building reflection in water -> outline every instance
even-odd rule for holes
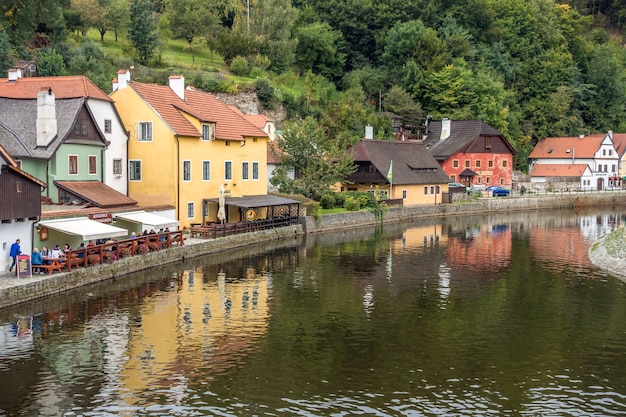
[[[122,391],[128,393],[125,399],[129,404],[137,405],[142,401],[135,393],[163,389],[172,403],[178,403],[186,390],[187,378],[200,368],[209,378],[206,383],[210,385],[210,374],[219,374],[238,364],[238,358],[242,357],[266,331],[269,316],[268,301],[271,289],[271,275],[267,273],[258,273],[256,268],[249,266],[243,271],[236,269],[225,271],[219,267],[211,266],[180,272],[173,280],[175,291],[160,291],[154,293],[142,303],[140,315],[141,323],[130,328],[130,342],[127,350],[128,360],[121,371]]]

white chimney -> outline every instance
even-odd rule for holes
[[[112,91],[116,91],[118,89],[122,89],[127,87],[128,82],[130,82],[131,78],[131,74],[130,70],[126,69],[122,69],[118,71],[118,78],[113,80]]]
[[[170,76],[169,79],[169,86],[176,94],[181,100],[185,100],[184,95],[185,86],[184,77],[181,75],[177,75],[175,76]]]
[[[37,93],[37,117],[36,121],[37,137],[37,146],[47,146],[54,139],[57,134],[57,123],[55,105],[55,96],[51,88],[44,88]]]
[[[442,119],[442,125],[441,129],[440,140],[442,140],[447,139],[450,135],[451,127],[451,123],[450,119],[446,118]]]
[[[614,131],[610,130],[608,132],[609,139],[610,137],[612,140],[613,136],[613,132]]]
[[[374,137],[373,130],[373,126],[369,125],[365,127],[365,139],[370,140],[372,140]]]
[[[19,69],[13,68],[8,70],[8,81],[10,82],[14,82],[18,80],[16,79],[22,78],[21,70]]]

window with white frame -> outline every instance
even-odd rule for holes
[[[113,162],[113,175],[116,176],[122,176],[122,159],[114,159]]]
[[[402,199],[405,200],[407,199],[407,189],[403,189],[402,192]]]
[[[259,162],[253,162],[252,166],[253,170],[252,177],[253,180],[259,180]]]
[[[94,175],[97,174],[97,158],[95,155],[91,155],[88,157],[89,167],[88,165],[89,173],[90,175]]]
[[[111,133],[112,131],[112,121],[109,119],[105,119],[104,122],[104,129],[105,133]]]
[[[129,181],[141,181],[142,177],[142,171],[141,160],[129,160],[129,171],[128,175],[129,177]]]
[[[424,186],[424,195],[428,195],[428,186]]]
[[[194,213],[195,209],[194,206],[194,202],[188,202],[187,205],[187,218],[189,219],[193,219],[194,217]]]
[[[191,181],[191,161],[189,160],[184,160],[183,163],[183,181],[187,182]]]
[[[203,181],[209,181],[211,178],[210,168],[211,166],[210,161],[206,161],[206,160],[202,162],[202,177]]]
[[[202,140],[204,141],[208,141],[212,139],[211,135],[212,135],[211,125],[209,124],[202,124]]]
[[[242,179],[244,180],[248,180],[249,178],[249,162],[242,162]]]
[[[152,141],[152,122],[139,122],[138,127],[138,140],[141,141]]]
[[[77,175],[78,173],[78,156],[76,155],[68,155],[68,174],[71,175]]]
[[[225,161],[224,164],[224,179],[227,180],[232,180],[232,161]]]
[[[437,185],[435,187],[435,194],[439,195],[440,193],[440,187],[441,186]]]

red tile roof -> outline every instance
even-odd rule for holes
[[[530,177],[581,177],[588,166],[587,164],[535,164],[529,173]]]
[[[265,115],[259,114],[254,115],[250,114],[246,115],[245,114],[245,118],[259,129],[263,129],[269,120]]]
[[[186,136],[199,137],[201,133],[181,114],[184,112],[197,118],[201,121],[216,123],[215,135],[216,139],[242,141],[247,137],[268,137],[266,133],[257,128],[245,119],[240,112],[235,111],[211,94],[191,89],[184,89],[185,101],[181,100],[169,86],[164,86],[134,82],[128,83],[147,103],[151,105],[177,134]]]
[[[612,136],[614,146],[617,152],[620,157],[624,155],[626,152],[626,134],[623,133],[617,134],[614,133]]]
[[[86,76],[80,75],[76,76],[31,77],[19,78],[14,81],[9,81],[8,78],[0,78],[0,97],[15,99],[37,99],[37,93],[43,89],[51,88],[54,94],[56,99],[67,99],[74,98],[89,97],[107,101],[113,100],[90,80]]]
[[[189,106],[203,114],[206,120],[212,120],[216,122],[216,138],[227,140],[243,140],[247,137],[268,138],[268,135],[248,121],[240,112],[234,110],[211,94],[195,90],[185,89],[185,95],[186,101]]]
[[[121,206],[136,205],[136,201],[99,181],[55,181],[55,184],[60,188],[76,196],[81,199],[89,202],[101,208]]]
[[[601,143],[607,134],[594,134],[582,138],[578,137],[558,137],[541,139],[537,144],[529,156],[529,158],[534,159],[548,158],[552,159],[573,158],[571,157],[592,159],[596,153],[600,148]]]
[[[130,82],[129,86],[133,88],[164,120],[176,134],[183,136],[200,137],[200,133],[181,113],[176,106],[185,106],[185,104],[174,92],[169,86],[165,86],[135,82]]]
[[[278,164],[282,163],[282,151],[279,149],[277,141],[271,141],[267,143],[267,163],[270,164]]]

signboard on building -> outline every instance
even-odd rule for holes
[[[18,255],[17,260],[17,265],[16,272],[18,278],[25,277],[31,277],[31,263],[29,255]]]
[[[95,221],[103,223],[108,224],[112,223],[112,214],[110,213],[94,213],[96,214],[91,214],[89,215],[89,219]]]

